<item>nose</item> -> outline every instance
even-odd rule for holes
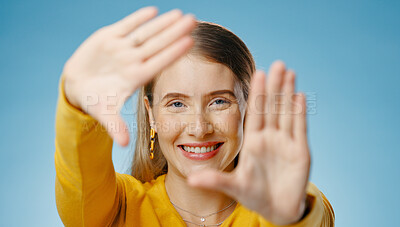
[[[208,115],[202,112],[200,113],[196,113],[191,116],[187,126],[189,136],[190,135],[199,138],[204,138],[207,134],[212,134],[214,130],[212,123],[208,120]]]

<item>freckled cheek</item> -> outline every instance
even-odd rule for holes
[[[181,119],[177,117],[175,117],[171,115],[159,115],[156,119],[156,126],[160,145],[165,145],[169,143],[171,146],[175,140],[181,133],[182,129],[182,126]]]
[[[235,142],[235,141],[239,143],[242,138],[243,131],[242,128],[243,128],[242,121],[240,115],[241,114],[222,114],[218,116],[213,117],[215,122],[214,127],[219,131],[223,133],[227,138],[231,140],[230,142]]]

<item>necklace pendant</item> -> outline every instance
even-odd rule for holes
[[[203,222],[205,221],[205,218],[203,217],[202,216],[200,220],[202,221],[200,222]]]

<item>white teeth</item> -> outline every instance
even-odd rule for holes
[[[217,145],[212,145],[214,146],[202,147],[195,147],[183,146],[183,149],[188,152],[197,153],[205,153],[215,150],[217,147]]]

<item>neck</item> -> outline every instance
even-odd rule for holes
[[[192,213],[201,216],[205,216],[219,211],[227,207],[232,203],[233,199],[224,194],[224,193],[192,187],[187,184],[187,178],[181,174],[177,174],[176,170],[171,169],[169,164],[168,172],[165,179],[165,185],[167,193],[172,203],[176,205],[176,209],[183,219],[200,224],[200,218],[189,213]],[[231,207],[214,215],[207,217],[205,224],[213,224],[221,222],[227,218],[232,213],[235,208],[236,204],[233,204]],[[233,163],[226,168],[225,172],[233,170]],[[178,208],[181,208],[190,212],[186,212]]]

